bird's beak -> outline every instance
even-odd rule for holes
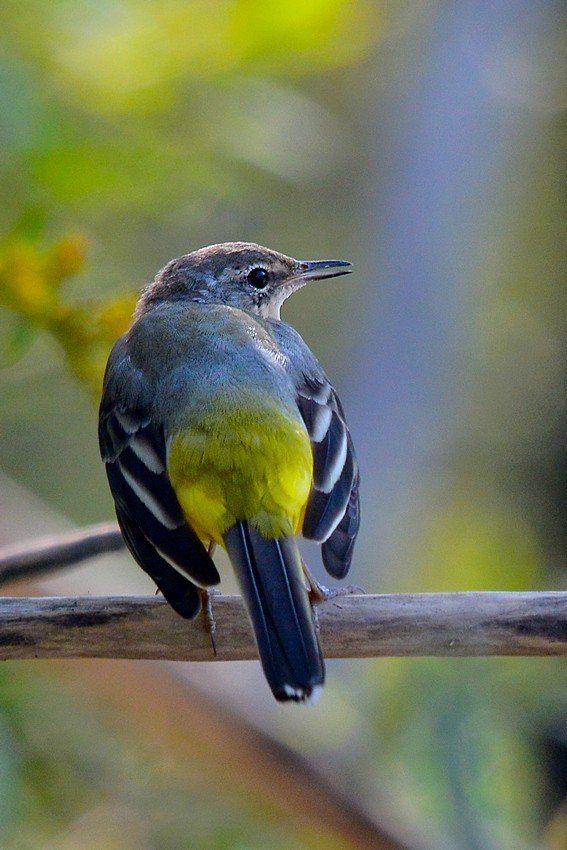
[[[298,261],[296,274],[288,282],[296,282],[302,284],[315,280],[320,280],[339,276],[351,273],[352,269],[352,265],[349,261],[339,260],[319,260],[315,261]]]
[[[343,260],[318,260],[316,261],[294,261],[293,271],[291,275],[278,283],[272,292],[270,299],[266,301],[259,313],[267,318],[279,320],[281,307],[284,301],[293,293],[311,281],[335,277],[351,273],[351,263]]]

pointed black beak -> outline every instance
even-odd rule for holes
[[[320,280],[339,276],[352,273],[352,265],[349,261],[339,260],[318,260],[316,261],[299,261],[296,274],[293,278],[299,282],[304,283],[314,280]]]

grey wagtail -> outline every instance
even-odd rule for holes
[[[330,575],[341,580],[349,569],[359,525],[358,469],[342,406],[323,369],[298,333],[280,319],[280,308],[287,297],[307,283],[350,273],[347,261],[299,261],[256,244],[236,242],[208,246],[171,261],[142,292],[130,329],[117,340],[108,360],[100,409],[99,440],[120,526],[129,551],[180,615],[192,619],[199,613],[203,591],[221,581],[211,555],[216,543],[226,548],[243,595],[266,678],[277,701],[313,701],[324,681],[325,671],[311,604],[312,580],[301,559],[296,538],[298,534],[321,543],[323,564]]]

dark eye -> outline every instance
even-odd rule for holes
[[[256,288],[261,289],[267,285],[268,281],[268,273],[265,269],[258,267],[259,268],[254,268],[248,273],[247,278],[248,283]]]

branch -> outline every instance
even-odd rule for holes
[[[327,657],[538,655],[567,655],[567,592],[523,593],[495,592],[456,593],[338,596],[317,607],[323,651]],[[257,657],[250,627],[240,597],[215,595],[212,599],[216,629],[215,633],[216,657],[203,615],[191,623],[178,616],[162,598],[148,597],[0,598],[0,659],[87,657],[208,661],[217,660],[245,660]]]
[[[124,548],[124,542],[117,524],[109,522],[91,526],[75,531],[51,535],[26,544],[20,544],[0,549],[0,585],[15,580],[21,580],[73,566],[82,561],[101,554],[118,551]]]

